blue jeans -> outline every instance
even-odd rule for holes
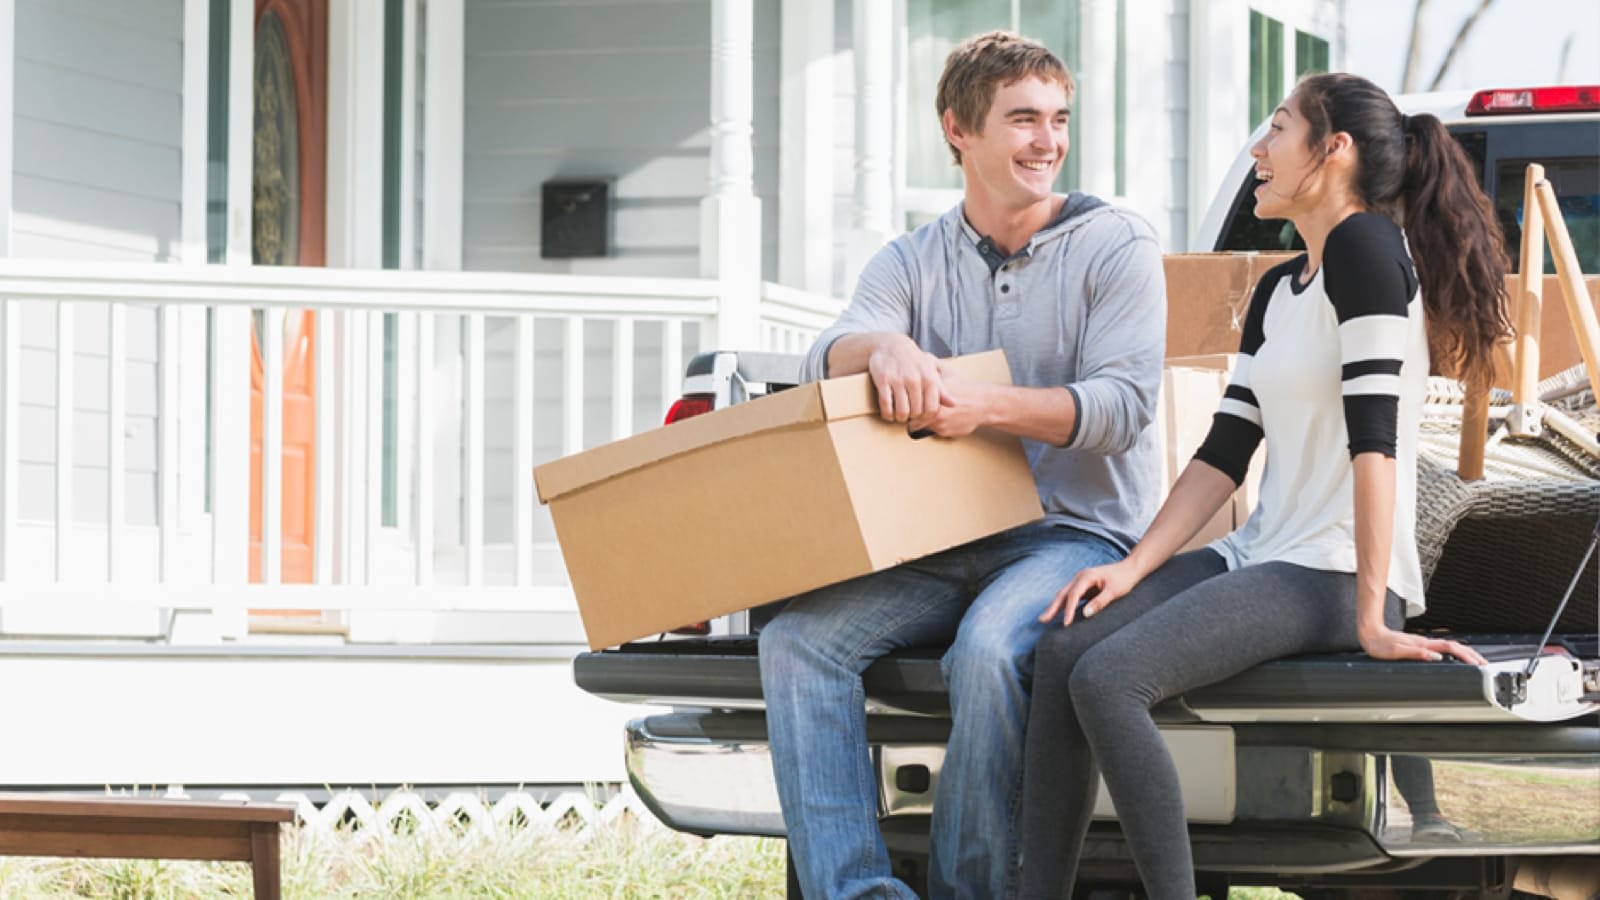
[[[1056,591],[1080,569],[1117,560],[1123,552],[1107,539],[1068,527],[1036,523],[797,597],[760,634],[760,663],[773,765],[791,851],[804,895],[815,900],[861,897],[915,897],[909,887],[891,875],[887,851],[877,826],[878,785],[869,756],[862,673],[875,659],[901,647],[949,645],[942,666],[954,720],[936,793],[932,824],[929,890],[932,897],[999,898],[1016,890],[1017,815],[1034,646],[1046,627],[1035,620]]]

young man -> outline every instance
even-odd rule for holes
[[[1063,63],[1038,43],[999,31],[972,38],[951,53],[938,86],[937,106],[946,139],[965,179],[964,201],[947,214],[886,246],[866,265],[849,308],[811,347],[802,374],[809,379],[869,372],[885,419],[953,438],[986,426],[1023,437],[1046,520],[795,598],[760,634],[760,659],[775,773],[793,859],[807,898],[916,896],[893,876],[877,823],[877,783],[869,761],[861,673],[874,659],[902,646],[950,645],[941,662],[954,718],[935,797],[929,891],[934,897],[1002,897],[1015,888],[1015,825],[1034,646],[1044,627],[1036,618],[1059,585],[1079,569],[1121,559],[1145,527],[1158,502],[1158,458],[1151,428],[1164,348],[1165,291],[1158,245],[1146,223],[1091,196],[1051,192],[1068,148],[1068,109],[1074,82]],[[975,383],[941,367],[941,358],[998,348],[1006,351],[1014,386]]]

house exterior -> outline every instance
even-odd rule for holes
[[[23,687],[7,705],[7,732],[36,737],[0,745],[0,785],[567,784],[621,779],[617,725],[630,713],[575,691],[568,665],[584,641],[547,513],[535,503],[530,470],[538,463],[652,427],[675,395],[684,359],[713,346],[799,351],[836,314],[862,261],[888,238],[949,208],[960,189],[931,112],[942,57],[966,34],[1013,27],[1058,48],[1080,78],[1064,188],[1112,197],[1147,216],[1168,248],[1181,251],[1242,140],[1301,73],[1343,61],[1342,2],[1332,0],[0,0],[0,680]]]

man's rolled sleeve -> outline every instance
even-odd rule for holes
[[[1129,232],[1127,240],[1105,256],[1092,275],[1085,326],[1080,345],[1080,379],[1069,387],[1078,404],[1074,433],[1064,447],[1101,453],[1120,453],[1134,446],[1143,430],[1153,421],[1165,350],[1166,290],[1159,246],[1146,224],[1132,215],[1120,215],[1116,218]]]

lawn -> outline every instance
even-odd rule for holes
[[[704,900],[782,897],[784,886],[784,842],[758,838],[696,838],[659,829],[612,826],[586,840],[571,832],[549,832],[527,840],[477,840],[414,835],[367,841],[350,834],[317,838],[297,829],[285,834],[283,872],[285,898],[367,897],[402,898],[544,898],[610,900],[661,898]],[[152,900],[250,896],[250,872],[245,864],[125,860],[76,860],[0,858],[0,900],[45,900],[83,897]],[[1230,900],[1281,900],[1295,895],[1260,888],[1233,890]]]

